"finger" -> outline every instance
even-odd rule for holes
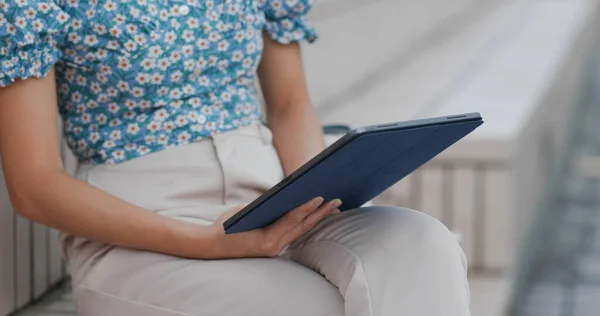
[[[296,225],[290,230],[287,231],[284,236],[280,239],[281,247],[284,247],[290,244],[299,238],[305,233],[311,229],[324,219],[329,216],[335,213],[339,212],[338,208],[342,203],[338,198],[327,203],[319,208],[319,209],[308,216],[300,223]]]
[[[266,234],[273,236],[282,236],[287,233],[290,229],[303,221],[307,216],[316,211],[323,202],[324,199],[321,197],[317,197],[302,205],[289,212],[275,222],[271,225],[265,228]]]

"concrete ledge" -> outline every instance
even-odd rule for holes
[[[594,30],[599,29],[598,0],[548,1],[507,0],[485,1],[459,1],[437,7],[442,1],[413,2],[381,0],[330,16],[316,14],[323,41],[304,50],[310,86],[323,123],[343,123],[355,126],[476,111],[481,112],[487,122],[479,130],[455,145],[380,197],[379,202],[404,205],[422,210],[440,219],[463,235],[463,246],[473,268],[488,271],[508,271],[514,261],[514,256],[533,211],[537,206],[548,175],[562,149],[564,131],[572,105],[578,102],[581,82],[585,75],[584,62],[597,39]]]

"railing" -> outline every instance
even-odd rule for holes
[[[58,238],[59,232],[16,215],[11,205],[1,168],[0,170],[0,316],[7,315],[27,305],[40,297],[66,277],[66,271],[63,261],[61,248]],[[63,158],[66,170],[72,173],[76,166],[75,159],[63,145]]]
[[[403,206],[422,211],[438,219],[457,235],[468,259],[471,272],[500,273],[506,269],[511,250],[511,239],[505,238],[505,233],[496,234],[496,230],[502,230],[509,220],[507,210],[511,201],[509,188],[508,165],[502,161],[435,160],[422,167],[377,198],[375,203]]]

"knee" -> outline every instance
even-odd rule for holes
[[[455,237],[444,224],[432,217],[424,213],[404,208],[384,206],[367,207],[364,214],[369,214],[377,223],[378,228],[374,228],[376,233],[380,236],[379,241],[389,250],[397,252],[403,252],[402,256],[409,254],[413,258],[426,257],[429,259],[436,259],[448,262],[448,260],[457,261],[466,267],[466,260],[464,254]]]

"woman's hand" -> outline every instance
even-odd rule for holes
[[[261,229],[257,229],[247,232],[232,234],[225,234],[223,227],[223,223],[242,208],[239,208],[229,211],[220,216],[218,220],[210,227],[214,235],[215,246],[223,250],[218,259],[252,257],[273,257],[279,255],[282,250],[327,217],[334,214],[339,213],[340,200],[336,199],[322,205],[324,198],[318,197],[300,206],[286,214],[270,226]]]

